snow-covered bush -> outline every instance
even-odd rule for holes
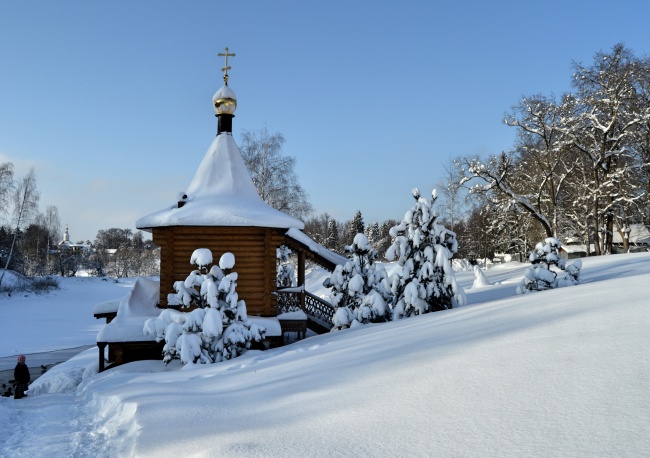
[[[354,238],[353,244],[344,248],[350,253],[350,259],[343,265],[337,265],[331,276],[324,281],[323,285],[331,290],[331,302],[336,310],[333,318],[334,330],[342,329],[361,324],[389,321],[391,316],[390,306],[391,293],[385,268],[376,265],[375,260],[378,255],[377,250],[373,249],[364,233],[358,233]]]
[[[220,257],[219,265],[208,268],[212,262],[212,253],[207,249],[196,249],[191,256],[191,263],[197,265],[199,269],[192,271],[184,281],[179,281],[174,284],[175,293],[168,295],[168,305],[183,308],[193,308],[190,312],[185,312],[170,308],[163,310],[157,318],[146,320],[144,327],[144,335],[153,335],[158,342],[165,340],[163,352],[165,365],[175,358],[185,363],[211,363],[234,358],[250,347],[251,342],[263,340],[265,333],[265,329],[248,320],[245,302],[239,299],[236,290],[237,273],[229,271],[234,267],[235,259],[233,253],[225,253]]]
[[[476,288],[488,286],[492,286],[492,283],[490,283],[480,266],[476,265],[473,268],[475,279],[472,285],[472,288]]]
[[[527,269],[521,283],[516,290],[519,295],[529,291],[540,291],[553,288],[578,284],[582,264],[579,259],[567,267],[565,264],[565,260],[560,258],[559,251],[561,247],[561,243],[556,237],[548,237],[543,242],[539,242],[529,256],[532,266]],[[563,270],[567,272],[564,277],[558,278],[557,270]]]
[[[414,206],[407,211],[401,223],[390,230],[393,242],[386,254],[386,258],[390,261],[397,258],[401,271],[391,277],[391,287],[394,295],[393,318],[397,319],[429,312],[442,310],[465,304],[466,300],[462,287],[456,283],[455,274],[451,265],[451,257],[459,250],[455,233],[437,223],[437,216],[431,207],[437,198],[434,188],[431,199],[422,198],[418,189],[414,188],[412,194],[416,202]]]

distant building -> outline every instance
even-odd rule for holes
[[[627,233],[627,236],[630,246],[645,247],[650,247],[650,232],[644,224],[631,224]],[[612,241],[614,246],[623,246],[625,242],[618,231],[614,231]]]
[[[559,254],[561,259],[573,259],[585,257],[587,256],[587,246],[583,244],[570,244],[562,244],[559,250]],[[594,254],[594,244],[589,245],[590,254]]]
[[[66,229],[64,234],[63,241],[59,242],[57,246],[59,251],[84,252],[92,250],[92,242],[88,241],[76,243],[72,243],[70,240],[69,229],[66,224]]]

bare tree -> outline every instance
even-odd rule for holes
[[[460,169],[451,158],[449,164],[444,167],[443,177],[435,187],[442,191],[442,198],[438,207],[444,212],[441,216],[448,225],[450,230],[454,231],[456,223],[462,218],[461,192],[462,190],[461,181],[463,177]]]
[[[570,140],[564,129],[564,119],[574,110],[574,99],[566,95],[560,104],[539,94],[522,100],[505,119],[505,123],[518,129],[516,149],[491,158],[485,163],[476,158],[460,160],[459,164],[462,168],[464,177],[460,182],[478,181],[483,183],[470,188],[470,193],[478,193],[487,198],[503,217],[515,207],[521,209],[539,223],[548,237],[557,236],[560,223],[562,201],[567,179],[577,165],[577,161],[569,149]]]
[[[299,219],[303,219],[311,213],[312,207],[308,200],[308,195],[299,183],[295,170],[296,161],[294,157],[284,156],[281,151],[285,141],[284,136],[280,133],[272,134],[266,128],[255,132],[244,131],[242,138],[242,157],[249,170],[251,177],[259,195],[272,207]]]
[[[40,195],[36,188],[36,179],[33,167],[18,183],[13,194],[13,200],[14,208],[12,226],[13,228],[12,241],[7,260],[0,278],[0,286],[13,255],[15,245],[20,229],[25,225],[37,214]]]
[[[14,184],[13,177],[13,163],[0,163],[0,217],[7,213],[7,209],[9,208],[8,202],[9,203]]]
[[[483,162],[478,158],[464,158],[459,161],[459,165],[464,174],[461,184],[465,184],[471,180],[478,180],[482,182],[469,188],[470,195],[477,194],[490,201],[493,208],[503,215],[510,211],[513,205],[517,206],[534,218],[543,228],[548,238],[553,236],[553,227],[546,210],[542,205],[541,192],[539,188],[531,189],[528,184],[520,180],[521,168],[513,152],[503,153],[497,156],[492,156],[487,162]]]
[[[644,88],[643,82],[639,79],[648,63],[638,59],[622,44],[616,44],[610,53],[599,52],[595,54],[593,66],[587,67],[574,62],[574,81],[580,105],[578,115],[570,121],[569,131],[573,138],[573,144],[590,165],[591,213],[595,250],[596,254],[612,252],[612,236],[617,215],[624,219],[629,210],[645,193],[634,178],[635,172],[641,169],[639,144],[643,142],[644,129],[650,120],[650,106],[640,103],[639,94]]]

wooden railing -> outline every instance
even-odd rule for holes
[[[302,303],[302,296],[304,292],[304,288],[285,288],[285,289],[277,291],[277,306],[278,314],[289,312],[293,311],[299,308],[303,310]]]
[[[302,308],[308,316],[317,320],[321,325],[331,329],[332,325],[332,320],[335,311],[331,304],[317,296],[305,291],[304,296],[304,304]]]
[[[288,288],[286,289],[277,291],[277,295],[278,313],[281,313],[293,310],[298,307],[306,313],[312,325],[310,328],[319,328],[314,330],[318,332],[325,332],[332,328],[332,319],[335,311],[331,304],[317,296],[306,291],[302,288]]]

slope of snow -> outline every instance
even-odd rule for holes
[[[647,456],[650,445],[649,375],[650,371],[650,315],[647,288],[650,277],[650,253],[598,257],[583,260],[583,284],[514,297],[514,288],[523,275],[524,264],[501,265],[484,272],[491,285],[468,290],[468,306],[391,323],[373,325],[312,337],[280,349],[248,352],[240,358],[210,366],[183,367],[175,363],[165,367],[158,361],[133,362],[93,376],[92,363],[69,361],[52,374],[60,379],[66,370],[79,379],[79,368],[85,368],[77,390],[46,394],[49,371],[31,387],[35,394],[23,400],[0,399],[0,455],[12,456],[323,456]],[[471,271],[458,280],[471,285],[475,277]],[[500,299],[490,301],[492,289]]]
[[[0,268],[0,275],[4,274],[1,286],[5,287],[20,287],[29,285],[32,281],[20,273],[10,270],[5,270],[4,268]]]

